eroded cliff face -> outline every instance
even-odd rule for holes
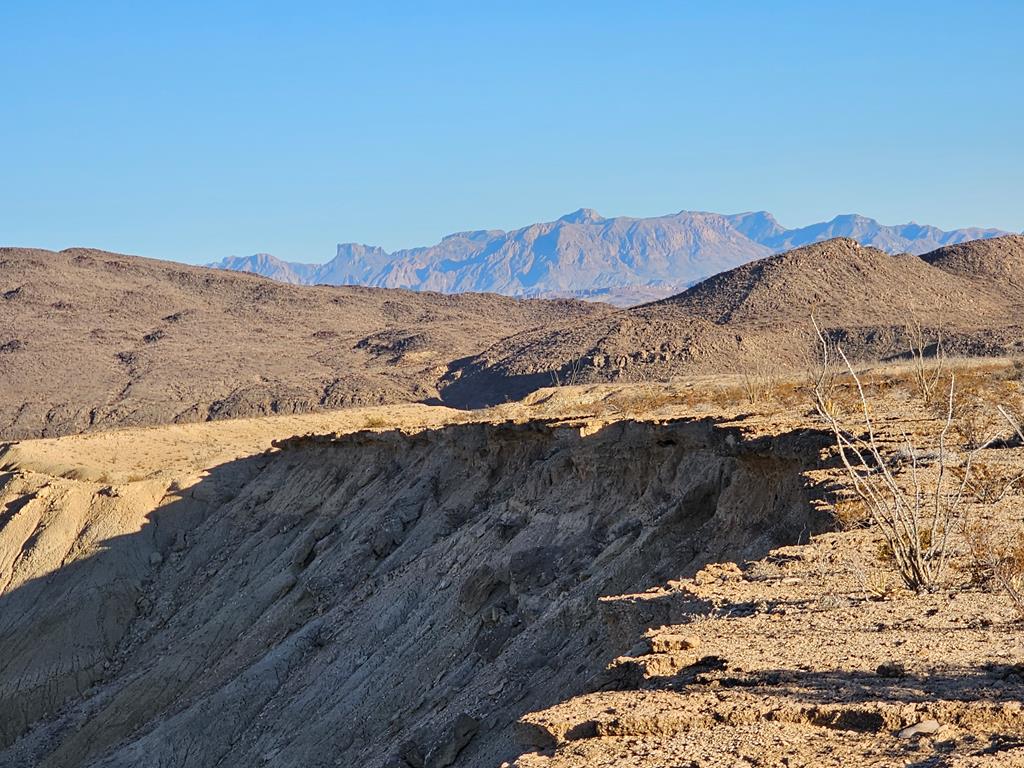
[[[645,626],[625,627],[598,597],[642,590],[716,561],[759,557],[774,546],[803,540],[822,524],[808,499],[802,471],[816,460],[825,438],[813,432],[753,440],[707,421],[624,422],[606,424],[468,423],[410,433],[395,431],[284,440],[271,452],[212,467],[194,486],[152,479],[119,484],[61,478],[16,465],[0,479],[0,739],[0,763],[48,766],[399,766],[496,765],[519,754],[512,725],[523,715],[607,684],[605,666],[644,633]]]

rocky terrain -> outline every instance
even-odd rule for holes
[[[931,352],[941,336],[946,354],[969,356],[1020,354],[1024,346],[1024,237],[1015,235],[945,247],[919,257],[907,254],[894,256],[843,237],[750,263],[720,274],[668,299],[579,322],[562,323],[508,337],[448,374],[442,384],[444,401],[457,406],[479,406],[518,396],[553,382],[645,381],[712,373],[738,373],[761,377],[804,367],[815,346],[810,317],[815,314],[830,335],[841,340],[851,356],[868,361],[907,357],[918,325]]]
[[[335,257],[325,264],[305,264],[282,261],[268,254],[227,258],[216,265],[224,269],[249,271],[289,283],[326,284],[353,284],[450,292],[485,291],[517,296],[558,296],[601,300],[626,307],[672,295],[711,275],[772,254],[843,236],[890,253],[922,254],[945,245],[1009,234],[995,229],[968,228],[949,231],[913,223],[891,227],[860,215],[842,215],[828,221],[796,229],[785,229],[766,211],[731,215],[686,211],[654,218],[604,217],[591,209],[581,209],[551,222],[535,224],[512,231],[484,230],[451,234],[435,245],[387,253],[380,247],[348,243],[338,245]]]
[[[183,422],[437,398],[437,383],[454,360],[479,353],[504,336],[555,321],[596,316],[609,311],[601,305],[570,302],[518,301],[491,295],[450,296],[381,289],[290,286],[255,276],[84,249],[56,252],[0,248],[0,439],[58,435],[118,426]]]
[[[1010,236],[952,245],[921,256],[891,255],[842,237],[752,262],[720,274],[666,300],[618,311],[602,304],[569,301],[519,300],[480,294],[451,295],[370,288],[287,285],[255,276],[84,250],[58,252],[0,250],[0,439],[50,436],[122,426],[195,421],[381,403],[441,401],[455,407],[481,407],[516,399],[551,384],[667,380],[673,377],[729,373],[766,376],[804,367],[811,345],[811,313],[860,360],[886,360],[907,356],[911,343],[907,328],[919,325],[929,346],[941,336],[946,353],[966,356],[1017,354],[1024,340],[1024,236]]]
[[[876,427],[896,456],[908,431],[934,439],[936,413],[914,403],[907,325],[919,322],[930,349],[993,361],[953,360],[969,393],[988,386],[996,400],[1024,416],[1020,369],[1004,358],[1020,352],[1024,239],[1014,236],[895,256],[848,239],[831,240],[738,267],[663,301],[617,312],[604,305],[302,285],[92,251],[2,251],[5,438],[56,436],[0,444],[0,764],[60,768],[132,766],[364,766],[386,768],[733,765],[1012,765],[1024,759],[1019,619],[1008,599],[972,574],[967,544],[956,537],[952,575],[939,592],[915,595],[895,581],[874,528],[836,531],[843,478],[825,424],[810,410],[807,383],[810,314],[872,373]],[[1022,448],[1005,434],[983,457],[990,476],[1024,472]],[[1011,531],[1021,489],[1011,483],[998,504],[977,504],[979,512]],[[958,400],[957,452],[968,446],[981,418]]]
[[[388,768],[614,766],[1016,765],[1022,754],[1022,652],[1016,615],[1006,598],[973,584],[966,570],[955,570],[947,591],[917,596],[894,583],[870,528],[836,533],[829,500],[840,475],[829,454],[830,437],[801,404],[694,401],[689,388],[607,385],[543,390],[524,401],[475,414],[415,405],[117,431],[7,445],[0,464],[0,764],[43,766],[379,766]],[[891,399],[878,404],[879,431],[893,440],[911,405],[890,387]],[[1010,443],[988,450],[985,461],[1024,470],[1023,449]],[[1012,520],[1018,490],[989,512]],[[936,420],[914,416],[915,433],[933,433]]]

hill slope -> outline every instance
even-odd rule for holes
[[[380,248],[355,244],[338,245],[336,257],[325,264],[291,264],[264,256],[226,259],[217,266],[254,272],[289,282],[370,285],[450,292],[487,291],[519,296],[565,296],[600,298],[625,306],[670,295],[708,276],[774,253],[841,236],[893,253],[906,252],[920,254],[946,244],[1006,234],[994,229],[965,229],[949,231],[915,224],[887,226],[860,215],[837,216],[834,220],[797,229],[785,229],[767,211],[728,215],[686,211],[654,218],[604,217],[590,209],[581,209],[552,222],[534,224],[514,231],[484,230],[451,234],[435,245],[388,253]]]
[[[1011,236],[959,245],[921,257],[888,254],[844,238],[819,243],[736,268],[705,281],[676,296],[577,323],[566,323],[509,337],[446,377],[443,398],[454,405],[476,405],[522,394],[555,381],[634,381],[678,375],[762,370],[801,365],[812,347],[810,317],[813,311],[832,334],[841,337],[849,353],[865,358],[884,358],[908,353],[907,325],[918,321],[933,333],[941,328],[949,352],[968,354],[1002,354],[1022,351],[1024,319],[1024,262],[1020,257],[1024,236]]]
[[[1024,290],[1024,236],[1012,235],[990,240],[969,242],[940,248],[921,257],[928,263],[954,275],[991,284],[1000,292],[1018,293]]]
[[[521,301],[490,295],[445,295],[353,287],[346,288],[293,286],[250,275],[81,249],[54,252],[6,248],[0,251],[0,439],[55,435],[115,426],[154,424],[436,398],[436,384],[452,360],[477,353],[509,334],[562,319],[591,317],[609,311],[600,305],[569,302]]]
[[[798,438],[776,456],[755,440],[741,452],[705,420],[665,425],[620,422],[590,434],[577,425],[476,421],[423,430],[409,422],[456,415],[444,409],[407,406],[378,414],[407,429],[287,439],[292,430],[322,429],[323,415],[169,427],[24,443],[1,457],[0,507],[19,510],[14,523],[0,530],[0,708],[0,764],[63,768],[155,765],[200,768],[256,766],[451,766],[496,766],[520,752],[512,738],[515,719],[581,691],[616,653],[598,597],[637,590],[724,557],[756,557],[822,523],[805,499],[799,452],[815,457],[821,441]],[[364,422],[351,412],[330,415],[345,433]],[[399,752],[420,755],[402,763]]]

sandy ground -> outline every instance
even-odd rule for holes
[[[58,477],[116,484],[150,480],[166,481],[187,479],[220,464],[271,449],[273,441],[305,434],[344,433],[364,429],[415,429],[436,426],[467,418],[463,412],[441,407],[410,404],[380,407],[354,408],[328,412],[153,427],[128,428],[90,434],[12,442],[0,456],[0,466],[8,470],[29,470]]]
[[[407,768],[512,764],[527,768],[575,766],[987,766],[1024,764],[1024,641],[1019,617],[1005,595],[973,582],[966,542],[954,537],[954,560],[941,590],[920,595],[903,590],[881,557],[878,534],[867,528],[826,532],[821,522],[840,475],[798,395],[786,390],[760,403],[746,402],[734,379],[638,387],[607,385],[543,390],[522,402],[474,413],[415,405],[143,429],[11,444],[0,457],[0,763],[14,765],[369,765]],[[907,423],[922,444],[935,436],[937,421],[894,388],[878,421],[883,440],[895,448]],[[1005,526],[1020,525],[1020,492],[1014,489],[995,505],[972,502],[967,512]],[[987,465],[1024,470],[1024,449],[1009,442],[982,453]],[[691,396],[718,387],[717,403]]]

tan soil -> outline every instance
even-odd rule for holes
[[[491,766],[514,762],[521,766],[1015,765],[1020,761],[1024,657],[1018,619],[1005,597],[970,586],[961,541],[948,588],[917,597],[897,588],[871,531],[831,532],[826,502],[838,477],[823,434],[802,405],[692,403],[693,385],[710,392],[714,380],[659,387],[591,386],[540,391],[525,401],[474,414],[415,406],[113,432],[12,445],[0,460],[0,764],[52,766]],[[923,440],[938,425],[903,392],[892,389],[878,423],[886,441],[907,421]],[[985,461],[1024,469],[1024,448],[987,450]],[[1007,523],[1019,521],[1017,492],[984,513]],[[938,730],[899,739],[900,730],[934,719]]]

